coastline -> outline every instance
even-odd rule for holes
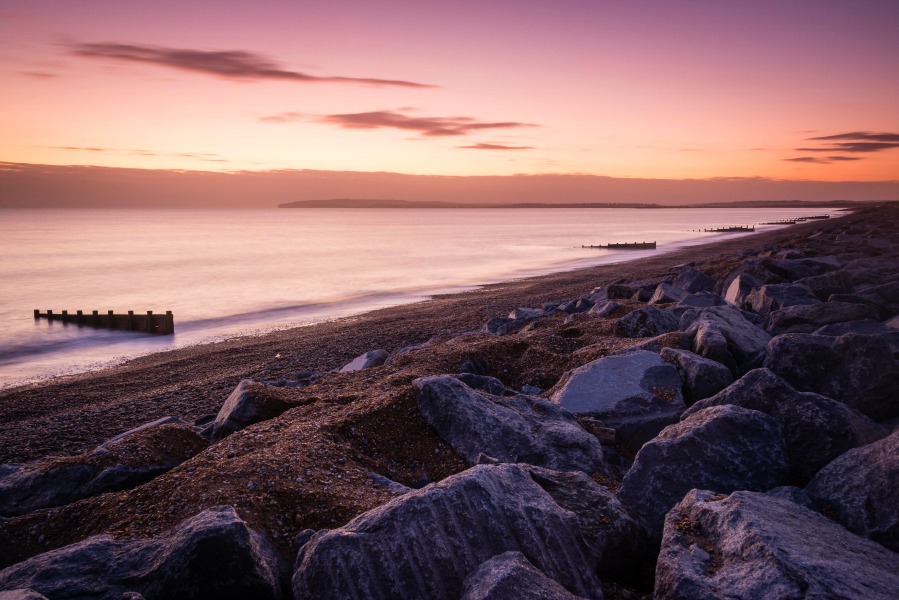
[[[824,221],[812,221],[735,238],[723,235],[708,243],[686,247],[659,255],[489,284],[459,293],[437,295],[428,300],[390,307],[304,326],[145,355],[111,367],[0,390],[0,417],[9,425],[0,436],[0,462],[32,460],[50,454],[71,454],[85,451],[122,430],[162,416],[177,415],[189,420],[215,412],[240,379],[281,379],[302,371],[325,372],[339,367],[360,354],[377,347],[391,351],[441,335],[452,335],[479,328],[486,321],[520,306],[535,306],[584,294],[594,287],[622,278],[639,279],[665,273],[673,266],[687,262],[734,262],[736,254],[811,233],[853,217],[853,212]],[[89,428],[71,427],[70,421],[75,418],[91,424]]]

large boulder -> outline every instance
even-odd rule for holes
[[[666,347],[661,350],[661,357],[676,366],[684,382],[684,390],[685,402],[688,406],[700,400],[712,396],[732,383],[734,379],[729,369],[720,363],[707,359],[687,350]]]
[[[899,357],[899,330],[890,326],[886,323],[871,319],[855,321],[826,325],[814,331],[814,335],[823,335],[833,337],[838,337],[850,333],[865,335],[874,335],[882,337],[892,349],[894,356]]]
[[[498,317],[489,320],[483,327],[484,332],[503,336],[520,330],[527,326],[534,319],[526,318],[520,318]]]
[[[274,386],[269,386],[248,380],[242,380],[225,401],[211,426],[211,440],[219,440],[252,424],[277,417],[294,405],[280,389]]]
[[[767,330],[773,335],[777,335],[785,333],[811,333],[825,325],[865,319],[876,319],[880,313],[874,308],[866,304],[828,301],[823,303],[813,304],[799,304],[785,307],[774,311],[769,314]]]
[[[691,267],[685,267],[679,271],[672,282],[673,285],[689,293],[706,292],[711,291],[715,286],[715,279],[699,270]]]
[[[751,291],[745,300],[745,304],[747,308],[762,316],[766,317],[772,312],[787,306],[817,304],[822,302],[812,294],[811,290],[803,285],[794,283],[764,285]]]
[[[669,424],[676,422],[685,407],[682,394],[683,382],[676,368],[655,353],[644,349],[601,358],[566,373],[554,389],[549,399],[571,413],[594,417],[615,430],[619,440],[636,450]]]
[[[776,598],[852,598],[878,600],[894,599],[899,588],[899,556],[870,541],[853,534],[821,515],[788,500],[746,491],[735,492],[726,498],[712,491],[692,490],[666,517],[662,546],[656,569],[654,599],[659,600],[712,600],[722,598],[761,599]]]
[[[376,349],[365,353],[356,357],[350,362],[340,368],[339,372],[346,373],[367,369],[383,365],[389,357],[389,353],[385,350],[381,349]]]
[[[688,292],[676,286],[663,282],[658,285],[649,301],[649,304],[665,304],[678,302],[687,296]]]
[[[731,372],[736,377],[759,365],[764,357],[770,337],[766,332],[747,319],[742,311],[732,306],[725,305],[712,307],[698,310],[685,333],[692,339],[693,351],[701,356],[720,363],[727,367]]]
[[[830,516],[852,531],[880,543],[895,552],[899,552],[899,503],[896,498],[899,487],[899,428],[889,436],[877,442],[847,452],[820,471],[805,489],[808,496]]]
[[[129,489],[142,484],[188,460],[206,448],[207,444],[189,425],[166,424],[137,430],[124,437],[117,436],[117,440],[105,443],[92,452],[69,457],[52,457],[6,469],[0,477],[0,516],[21,515],[35,510],[65,505],[80,499],[107,492]]]
[[[645,306],[629,313],[615,322],[616,331],[622,337],[632,338],[652,337],[678,329],[679,319],[671,312],[651,306]]]
[[[716,395],[696,403],[683,414],[682,419],[712,406],[733,405],[762,412],[777,420],[783,433],[792,477],[806,482],[822,467],[848,450],[879,440],[887,434],[886,430],[862,414],[837,401],[817,394],[797,391],[768,369],[760,368],[750,372]]]
[[[605,287],[605,291],[608,299],[632,299],[645,302],[649,300],[658,285],[663,282],[670,283],[673,278],[669,276],[634,281],[630,280],[619,280]]]
[[[531,476],[531,468],[520,465],[480,465],[395,499],[357,517],[339,529],[319,531],[299,550],[292,582],[295,600],[339,598],[411,598],[456,599],[461,595],[465,580],[488,559],[512,550],[523,553],[534,566],[571,593],[588,598],[603,597],[595,571],[604,554],[616,552],[624,537],[636,537],[636,527],[612,496],[580,473],[581,494],[615,512],[615,522],[630,522],[630,528],[618,528],[598,522],[588,526],[594,531],[589,540],[586,534],[588,515],[576,513],[562,505]],[[553,472],[541,470],[544,477],[553,477]],[[605,536],[595,534],[607,527]]]
[[[33,557],[0,572],[0,589],[31,588],[50,598],[88,598],[100,600],[119,600],[126,592],[137,592],[148,598],[281,599],[279,564],[274,549],[260,536],[248,527],[229,505],[209,509],[185,521],[160,537],[138,540],[120,540],[107,536],[98,536]]]
[[[742,309],[750,293],[765,284],[747,273],[742,273],[737,276],[723,289],[722,294],[726,302],[730,303]]]
[[[703,291],[690,294],[686,296],[678,302],[677,307],[694,308],[704,308],[714,306],[720,306],[726,304],[725,299],[718,295],[710,292]]]
[[[853,290],[852,280],[846,270],[839,270],[798,280],[796,283],[801,284],[810,289],[815,296],[821,300],[825,300],[834,294],[850,294]]]
[[[764,365],[798,390],[818,393],[844,403],[878,422],[899,416],[899,398],[896,394],[896,382],[899,378],[899,364],[886,340],[881,336],[850,334],[834,337],[806,334],[786,334],[772,338]]]
[[[465,581],[460,600],[577,600],[582,597],[576,596],[533,566],[521,552],[506,552],[490,559],[477,568]]]
[[[25,588],[27,589],[19,589],[3,591],[0,591],[0,600],[48,600],[45,596],[33,590]]]
[[[640,449],[631,468],[624,478],[617,495],[654,540],[660,539],[665,515],[692,488],[704,488],[724,493],[740,490],[764,491],[785,483],[788,467],[784,439],[777,421],[761,412],[730,405],[705,409],[674,425],[669,426]]]
[[[476,464],[482,454],[502,462],[525,463],[557,470],[580,470],[590,473],[607,471],[601,445],[595,437],[584,430],[570,413],[545,399],[523,395],[500,396],[473,389],[453,376],[433,376],[416,379],[413,383],[418,390],[417,401],[421,414],[442,439],[448,443],[471,465]]]

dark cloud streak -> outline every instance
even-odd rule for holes
[[[277,63],[259,54],[242,50],[212,51],[172,48],[116,43],[74,43],[69,46],[71,53],[80,57],[152,64],[192,72],[197,72],[228,79],[247,81],[276,80],[293,81],[307,83],[337,83],[414,88],[428,88],[437,86],[402,80],[337,76],[316,76],[286,69]]]
[[[531,150],[536,148],[529,146],[513,146],[501,144],[489,143],[477,143],[477,144],[462,146],[457,146],[457,148],[464,149],[494,150],[500,150],[504,151],[511,150]]]
[[[529,127],[533,127],[537,125],[527,123],[511,121],[495,122],[482,122],[470,117],[417,117],[406,115],[399,111],[384,111],[327,115],[321,118],[321,122],[335,125],[349,129],[367,129],[390,128],[415,131],[424,137],[463,136],[477,131],[497,129]]]

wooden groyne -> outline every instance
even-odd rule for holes
[[[828,219],[830,218],[830,215],[813,215],[815,216],[810,216],[798,218],[797,221],[815,220]]]
[[[792,220],[786,219],[788,220],[778,220],[760,223],[760,225],[792,225],[797,223],[797,220]]]
[[[174,323],[172,311],[167,311],[163,314],[154,314],[152,310],[145,313],[137,313],[130,311],[125,314],[116,314],[111,310],[104,313],[94,310],[89,315],[80,310],[72,314],[65,310],[55,314],[51,309],[42,314],[38,309],[34,309],[34,316],[35,320],[44,318],[50,321],[59,321],[79,326],[140,332],[161,335],[170,335],[174,333]]]
[[[730,226],[728,227],[723,227],[707,229],[704,229],[705,232],[750,232],[755,231],[755,226]]]
[[[582,248],[616,249],[627,249],[631,250],[648,249],[656,249],[656,241],[651,242],[616,243],[611,243],[604,245],[583,245]]]

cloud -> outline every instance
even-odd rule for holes
[[[375,86],[391,86],[411,88],[428,88],[437,86],[402,80],[337,76],[316,76],[286,69],[276,62],[259,54],[242,50],[210,51],[115,43],[76,43],[68,45],[72,54],[83,57],[128,62],[148,63],[185,71],[202,73],[223,78],[246,81],[279,80],[313,83],[342,83]]]
[[[288,122],[292,122],[300,120],[303,116],[303,114],[298,112],[284,112],[273,115],[261,116],[258,121],[265,122],[279,123]]]
[[[425,137],[459,136],[478,131],[497,129],[528,127],[537,126],[533,124],[512,121],[496,122],[483,122],[470,117],[418,117],[406,115],[401,111],[392,111],[387,110],[361,113],[327,115],[321,118],[321,122],[332,124],[349,129],[367,129],[390,128],[415,131]]]
[[[106,152],[131,155],[153,157],[168,157],[189,158],[209,162],[231,162],[218,157],[218,155],[213,153],[163,153],[140,149],[101,148],[97,147],[61,146],[39,146],[45,148],[59,150],[91,152]]]
[[[881,133],[865,132],[850,132],[839,134],[807,138],[808,141],[825,142],[830,143],[815,147],[804,147],[795,150],[804,152],[834,152],[867,153],[899,148],[899,134],[885,132]]]
[[[489,143],[477,143],[477,144],[462,146],[457,146],[457,148],[466,149],[495,150],[530,150],[536,148],[529,146],[513,146],[501,144]]]
[[[19,73],[21,75],[32,78],[39,79],[49,79],[58,77],[58,75],[52,73],[33,71],[24,71]]]
[[[816,164],[830,164],[834,162],[841,162],[863,160],[859,157],[852,157],[835,155],[837,156],[819,157],[802,157],[786,158],[782,160],[793,162]]]

